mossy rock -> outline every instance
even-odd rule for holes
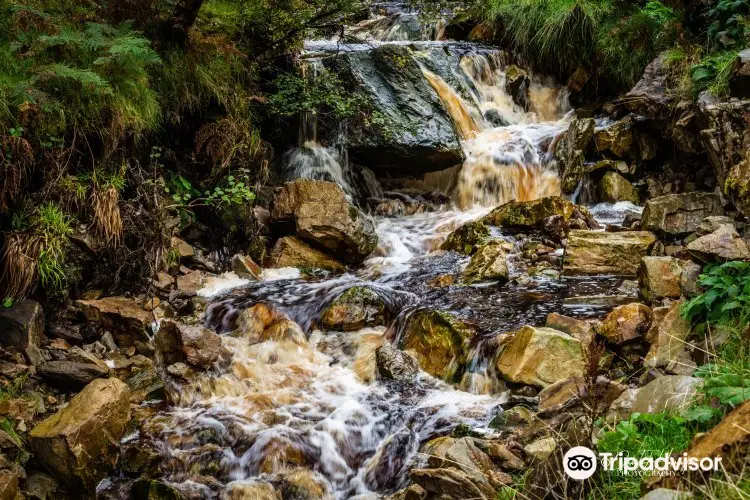
[[[414,354],[421,368],[428,373],[449,382],[457,381],[465,369],[470,341],[475,333],[471,328],[447,312],[426,309],[417,311],[407,320],[399,347]]]
[[[490,237],[490,228],[481,220],[479,221],[473,221],[465,224],[450,233],[446,240],[441,246],[441,250],[453,251],[467,255],[473,254],[480,245]]]
[[[130,498],[134,500],[183,500],[184,496],[176,489],[160,481],[145,479],[138,479],[132,486]]]
[[[572,203],[559,196],[552,196],[530,201],[511,201],[495,209],[480,221],[488,225],[509,228],[524,229],[541,227],[544,220],[550,217],[560,215],[566,222],[572,217],[576,206]]]
[[[327,329],[347,332],[354,331],[367,327],[384,325],[385,305],[382,299],[373,291],[365,287],[352,287],[337,297],[324,311],[321,317],[321,323]]]
[[[600,179],[599,184],[600,201],[604,202],[613,203],[624,201],[629,201],[636,204],[640,203],[640,198],[636,189],[630,182],[618,173],[609,171]]]
[[[507,281],[509,277],[509,272],[505,253],[502,247],[502,242],[497,240],[492,240],[481,246],[472,257],[464,272],[463,277],[464,282],[468,284],[492,280],[499,280],[503,282]]]

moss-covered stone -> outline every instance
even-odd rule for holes
[[[384,325],[385,304],[382,299],[371,289],[364,287],[352,287],[336,298],[324,311],[321,316],[321,322],[325,329],[343,331],[354,331],[366,327]]]
[[[418,310],[407,320],[399,347],[413,353],[422,369],[433,376],[449,381],[456,381],[466,366],[469,343],[475,332],[462,322],[450,314],[442,311],[428,310]]]
[[[565,333],[546,327],[537,328],[530,326],[525,326],[518,331],[513,336],[497,357],[496,362],[497,370],[506,380],[541,387],[546,387],[558,381],[577,376],[582,376],[585,365],[582,346],[580,341]]]
[[[573,203],[558,196],[552,196],[530,201],[521,202],[513,200],[495,209],[480,220],[487,225],[510,228],[536,228],[541,227],[544,220],[550,217],[559,215],[567,222],[572,216],[576,207]]]
[[[296,237],[283,237],[278,240],[271,253],[266,263],[267,267],[272,268],[294,267],[300,269],[310,270],[319,269],[332,272],[343,272],[347,268],[340,262],[326,254],[316,249],[311,247]]]
[[[637,191],[630,182],[618,173],[609,171],[599,180],[599,189],[600,201],[604,202],[613,203],[621,201],[629,201],[636,204],[640,202],[640,198]]]
[[[463,277],[464,282],[468,284],[490,280],[499,280],[504,282],[508,280],[509,274],[505,253],[502,247],[502,241],[493,240],[486,243],[481,246],[472,257],[464,272]]]
[[[490,229],[482,220],[466,223],[449,234],[446,240],[441,246],[441,250],[452,251],[468,255],[473,254],[480,245],[490,237]]]
[[[615,233],[579,230],[570,230],[564,257],[563,273],[567,275],[612,275],[635,276],[641,263],[641,259],[647,255],[652,245],[657,241],[653,233],[644,231],[628,231]]]
[[[135,500],[183,500],[184,496],[176,489],[162,482],[148,479],[138,479],[132,486],[130,499]]]

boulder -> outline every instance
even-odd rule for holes
[[[636,276],[642,258],[647,255],[652,246],[657,241],[653,233],[645,231],[601,232],[581,230],[570,230],[564,256],[563,273],[567,275],[611,275]]]
[[[632,158],[633,153],[637,147],[637,133],[635,130],[635,124],[632,116],[628,116],[620,120],[597,130],[594,135],[594,140],[596,148],[598,152],[609,152],[619,158]]]
[[[642,258],[638,273],[640,294],[645,300],[650,301],[666,298],[678,298],[682,295],[681,280],[686,262],[673,257],[647,256]]]
[[[367,95],[374,109],[378,110],[388,124],[387,134],[361,121],[355,121],[349,130],[348,149],[354,163],[376,169],[389,169],[401,174],[418,175],[425,172],[441,170],[463,163],[463,151],[452,119],[435,87],[441,84],[438,74],[445,79],[456,80],[451,71],[459,54],[453,54],[451,47],[419,50],[419,58],[411,48],[405,45],[382,45],[369,50],[340,53],[338,57],[330,58],[331,68],[353,84],[354,90]],[[426,78],[423,69],[426,65],[433,75],[430,79]]]
[[[380,376],[386,379],[401,381],[406,381],[413,380],[418,375],[419,367],[418,361],[410,355],[396,348],[389,344],[386,344],[376,349],[376,360]]]
[[[498,471],[488,454],[479,447],[475,439],[470,437],[455,438],[449,437],[441,437],[432,440],[423,445],[420,451],[423,455],[429,457],[427,462],[430,467],[435,469],[448,468],[455,468],[461,471],[475,486],[484,491],[492,491],[493,487],[501,486],[512,480],[507,474]]]
[[[677,301],[669,306],[656,326],[649,334],[651,346],[644,360],[645,365],[654,368],[668,368],[672,363],[684,365],[689,361],[686,341],[691,332],[691,323],[681,315],[681,307],[685,301]]]
[[[687,452],[689,457],[704,458],[702,457],[721,458],[721,468],[731,473],[742,473],[747,467],[747,458],[750,454],[750,401],[746,401],[730,413],[717,425],[708,432],[697,438]]]
[[[513,100],[519,106],[525,110],[529,110],[529,94],[530,78],[527,72],[515,65],[510,65],[505,70],[505,91]]]
[[[119,346],[124,348],[134,346],[136,341],[149,342],[148,332],[154,319],[153,313],[143,310],[134,300],[124,297],[108,297],[100,300],[79,300],[75,303],[78,308],[82,310],[89,321],[99,323],[105,328],[113,332]]]
[[[671,194],[650,199],[645,204],[641,221],[641,229],[651,231],[663,236],[684,236],[697,230],[705,217],[724,214],[720,196],[715,193],[693,192],[682,194]]]
[[[685,248],[685,253],[700,261],[707,262],[723,262],[735,260],[750,260],[750,248],[745,240],[740,237],[733,225],[726,224],[721,226],[712,233],[700,237],[689,243]]]
[[[665,66],[666,53],[663,53],[653,60],[646,68],[640,81],[623,97],[622,101],[631,112],[646,118],[653,122],[657,127],[666,125],[670,115],[670,98],[667,91],[667,70]]]
[[[487,483],[481,483],[478,485],[473,482],[467,473],[455,468],[449,467],[438,469],[410,469],[409,474],[412,481],[420,486],[430,494],[434,496],[441,496],[454,499],[466,499],[487,500],[496,498],[496,494],[493,488]]]
[[[171,249],[175,251],[179,255],[180,259],[187,259],[191,258],[195,255],[195,251],[193,247],[188,243],[180,238],[176,237],[171,237]]]
[[[582,179],[585,172],[585,151],[594,134],[595,128],[595,121],[590,118],[574,120],[569,127],[560,137],[555,146],[554,155],[560,171],[562,182],[562,191],[566,194],[571,194],[575,191]]]
[[[548,437],[546,438],[542,438],[532,442],[524,447],[524,452],[537,462],[546,461],[554,453],[557,448],[557,443],[555,439],[556,438]]]
[[[657,413],[666,411],[679,412],[690,406],[698,395],[698,389],[702,383],[702,379],[681,375],[666,375],[657,378],[640,388],[626,390],[611,406],[608,415],[608,419],[617,421],[627,419],[632,413]]]
[[[203,271],[198,270],[194,270],[186,273],[186,274],[178,276],[176,280],[177,289],[183,297],[193,297],[197,295],[198,291],[202,289],[207,283],[209,275]]]
[[[274,268],[294,267],[303,270],[319,269],[337,273],[344,272],[346,268],[343,264],[324,253],[316,249],[311,247],[296,237],[283,237],[278,240],[273,248],[268,258],[267,267]]]
[[[566,223],[573,215],[577,206],[560,196],[551,196],[529,201],[511,201],[496,208],[480,220],[487,225],[513,229],[524,229],[541,228],[545,220],[554,216],[561,216]]]
[[[331,498],[325,479],[319,474],[305,468],[300,467],[285,471],[278,475],[279,483],[278,487],[283,498],[293,500],[327,500]]]
[[[332,302],[323,312],[321,318],[322,326],[329,330],[334,330],[347,332],[359,330],[365,327],[379,326],[384,324],[385,305],[382,299],[371,289],[364,287],[351,287],[336,298]]]
[[[56,387],[72,390],[79,390],[97,378],[106,378],[109,374],[109,370],[105,367],[92,363],[85,363],[62,360],[56,361],[49,361],[38,366],[37,371],[40,376],[49,384]]]
[[[750,99],[705,104],[701,102],[699,110],[700,116],[705,128],[700,133],[700,139],[719,184],[723,189],[724,193],[741,213],[747,217],[750,216],[750,160],[747,154],[750,149],[750,136],[747,132],[750,128]]]
[[[702,272],[703,266],[690,261],[683,261],[684,264],[680,279],[680,284],[682,295],[686,297],[691,297],[697,295],[702,292],[698,284],[699,277]]]
[[[130,498],[149,500],[185,500],[185,496],[175,488],[162,481],[140,478],[133,482],[130,493]]]
[[[281,494],[276,490],[272,484],[268,483],[253,482],[247,481],[235,481],[228,484],[226,488],[220,496],[220,500],[282,500]]]
[[[288,183],[276,189],[271,209],[271,218],[274,223],[293,225],[299,238],[308,243],[334,256],[346,264],[355,265],[361,264],[376,248],[378,241],[373,222],[347,200],[344,191],[336,183],[307,179],[299,179]]]
[[[583,375],[585,364],[583,351],[580,341],[565,333],[546,327],[537,328],[530,326],[525,326],[515,333],[496,358],[496,366],[501,375],[508,381],[541,387],[548,386],[560,380]]]
[[[44,314],[41,305],[29,299],[25,299],[7,308],[0,306],[0,345],[14,347],[22,351],[31,364],[41,363],[42,358],[39,346],[44,333]]]
[[[120,441],[127,427],[130,417],[129,390],[124,383],[116,379],[97,379],[90,383],[80,393],[73,397],[67,406],[38,424],[29,434],[30,444],[36,459],[44,468],[74,491],[84,490],[91,494],[99,481],[112,471],[115,465]]]
[[[599,198],[601,202],[615,203],[622,201],[628,201],[637,204],[641,201],[637,191],[631,183],[621,175],[615,172],[610,171],[605,173],[599,182]]]
[[[423,309],[415,312],[406,320],[399,346],[400,348],[413,354],[424,371],[436,377],[449,381],[455,381],[464,370],[470,341],[475,332],[462,322],[448,313],[441,311]]]
[[[648,306],[638,303],[632,303],[617,307],[608,315],[602,323],[598,332],[603,336],[611,343],[618,345],[642,338],[650,328],[652,320],[652,311]]]
[[[538,411],[543,414],[550,414],[557,413],[582,404],[588,408],[607,409],[628,387],[603,377],[598,377],[592,387],[584,377],[573,377],[561,380],[543,389],[539,394]]]
[[[503,282],[508,281],[509,275],[508,266],[505,252],[502,247],[502,242],[497,240],[492,240],[480,246],[469,262],[463,273],[463,279],[465,283],[470,284],[483,281],[496,280]]]
[[[585,351],[594,339],[596,335],[595,325],[591,322],[565,316],[554,312],[547,315],[545,326],[568,334],[580,341],[584,350]]]
[[[221,338],[215,333],[201,326],[195,325],[184,325],[170,319],[163,319],[154,340],[157,351],[166,365],[170,365],[179,362],[184,362],[201,369],[209,369],[219,357],[221,347]]]
[[[490,228],[481,220],[466,223],[450,233],[440,248],[447,251],[453,251],[464,254],[469,255],[473,254],[480,245],[490,237]]]
[[[18,482],[18,476],[12,471],[8,469],[0,470],[0,500],[12,500],[24,498],[23,496],[19,496],[20,494]]]

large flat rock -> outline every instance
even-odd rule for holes
[[[647,255],[652,245],[657,241],[653,233],[645,231],[606,232],[579,230],[571,230],[568,236],[568,242],[564,257],[563,274],[568,275],[611,275],[636,276],[643,257]]]

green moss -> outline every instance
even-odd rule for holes
[[[490,228],[481,220],[467,223],[450,233],[446,240],[441,246],[441,250],[454,251],[468,255],[473,254],[480,244],[490,237]]]

